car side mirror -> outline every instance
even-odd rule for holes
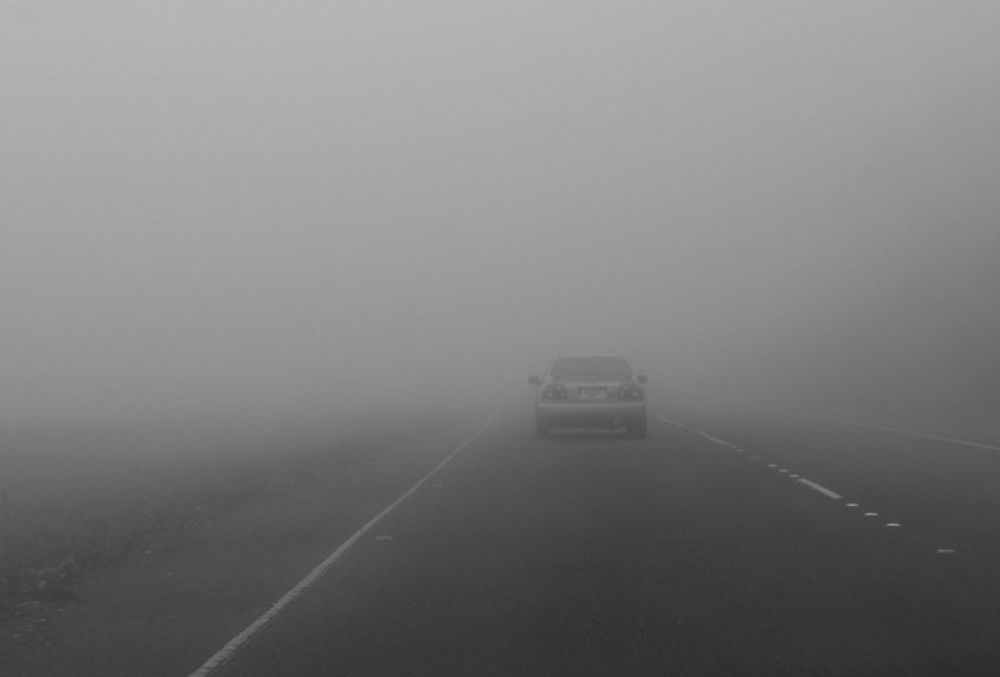
[[[531,376],[529,379],[529,383],[537,386],[541,385],[541,380],[539,377],[535,376]]]
[[[645,384],[649,381],[648,380],[647,376],[643,374],[639,374],[637,377],[637,381],[641,384]]]

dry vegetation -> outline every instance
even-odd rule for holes
[[[0,454],[0,618],[25,602],[72,597],[72,583],[98,568],[119,562],[136,548],[165,533],[181,531],[248,502],[276,498],[315,477],[372,456],[402,440],[405,431],[442,425],[441,419],[399,417],[389,425],[382,421],[378,427],[356,423],[337,430],[313,430],[308,435],[282,433],[262,435],[255,442],[179,436],[187,446],[173,449],[161,439],[151,446],[148,437],[143,448],[142,435],[89,435],[77,440],[62,433],[40,437],[23,437]]]

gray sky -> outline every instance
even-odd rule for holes
[[[901,371],[930,354],[885,349],[930,327],[933,358],[974,347],[991,360],[997,352],[969,337],[1000,328],[992,311],[1000,280],[990,267],[1000,253],[1000,2],[899,0],[785,1],[316,2],[99,0],[17,0],[0,2],[0,303],[0,406],[3,420],[52,415],[105,416],[157,410],[286,406],[293,402],[376,401],[389,388],[412,396],[427,386],[520,382],[553,354],[598,351],[632,355],[649,371],[682,382],[782,370],[860,355],[900,355]],[[945,351],[947,328],[961,325],[963,348]]]

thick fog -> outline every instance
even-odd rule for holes
[[[1000,76],[1000,5],[992,0],[945,2],[894,0],[717,2],[457,1],[342,2],[5,0],[0,6],[0,298],[2,302],[0,417],[3,421],[373,410],[381,402],[507,397],[556,354],[623,353],[650,375],[657,398],[726,398],[812,408],[995,406],[1000,399]]]

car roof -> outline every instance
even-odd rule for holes
[[[549,370],[554,377],[572,375],[597,374],[631,375],[632,370],[627,360],[619,356],[572,356],[556,358],[552,363]]]

